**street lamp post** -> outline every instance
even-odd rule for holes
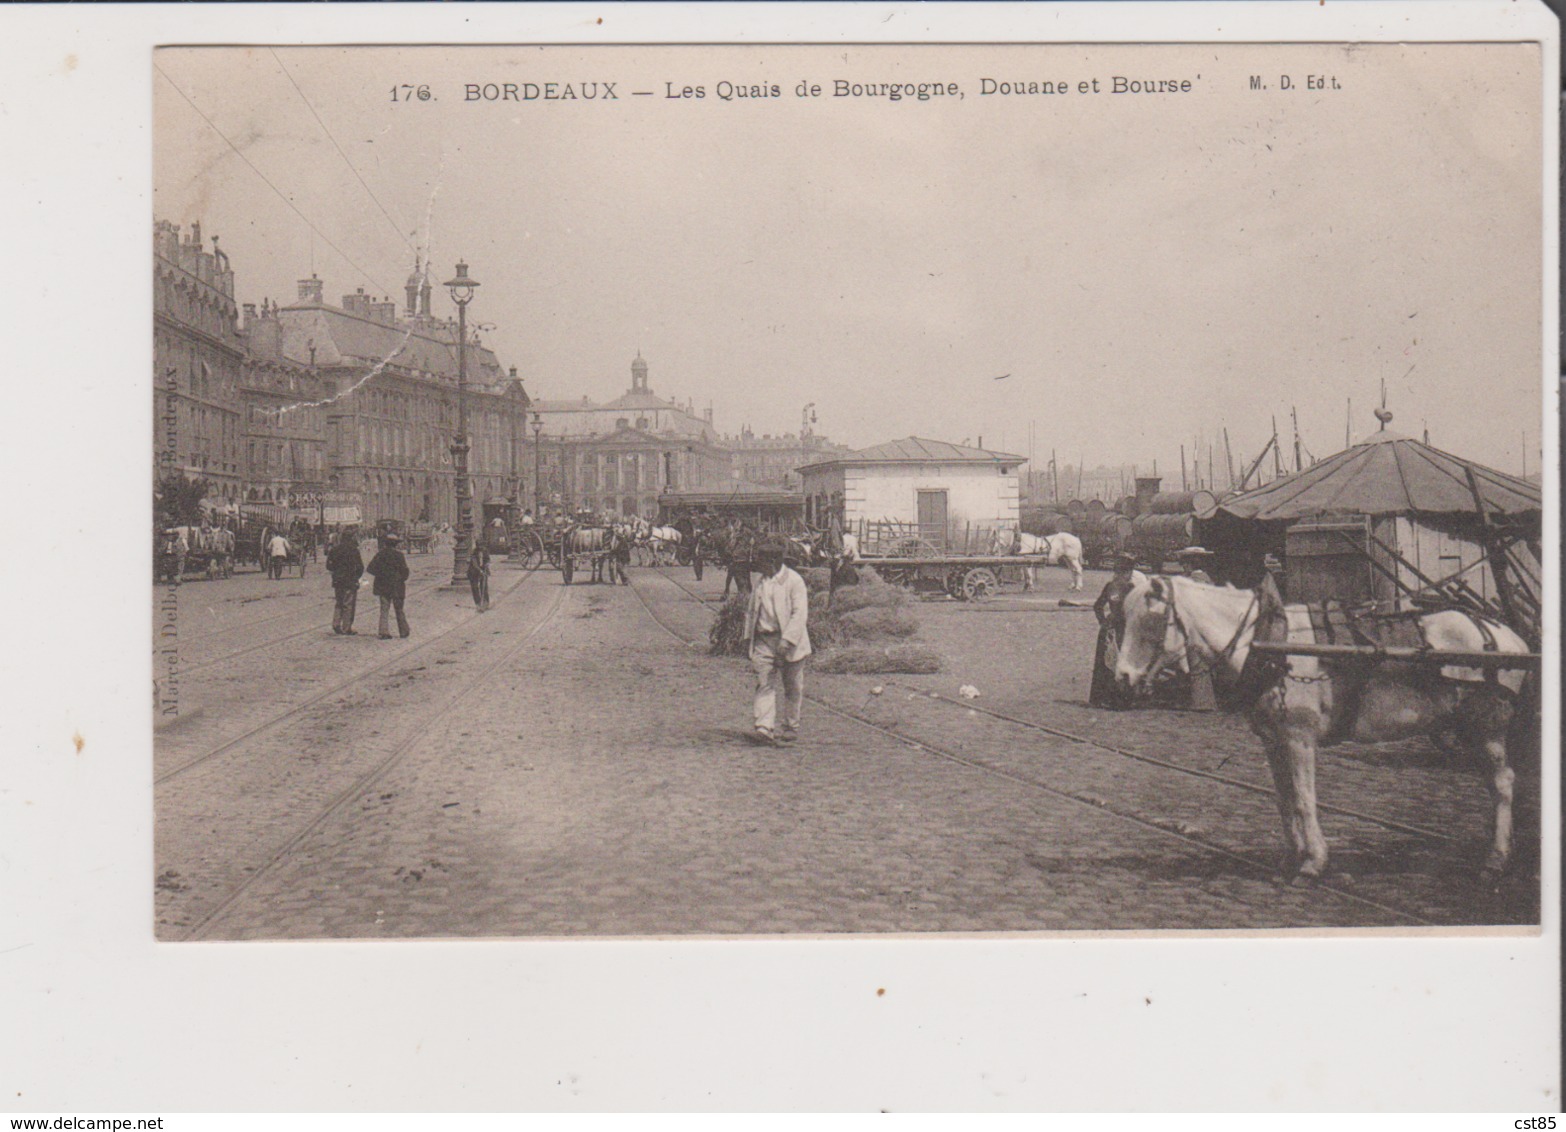
[[[459,312],[458,345],[458,430],[450,449],[454,460],[457,518],[453,568],[451,584],[459,587],[467,584],[467,572],[473,544],[472,495],[468,463],[470,444],[468,435],[466,361],[466,308],[479,284],[467,275],[467,265],[459,260],[456,269],[456,277],[446,283]]]
[[[534,435],[535,463],[535,474],[533,494],[533,512],[537,522],[541,516],[540,506],[541,478],[541,453],[540,440],[543,424],[541,416],[536,410],[532,417],[532,427]]]

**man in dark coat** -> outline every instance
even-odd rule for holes
[[[327,555],[326,566],[331,577],[335,598],[333,632],[344,635],[355,635],[354,624],[359,583],[365,569],[356,537],[344,529]]]
[[[470,554],[467,570],[467,574],[476,609],[480,612],[486,612],[489,608],[490,553],[485,543],[481,540],[476,542]]]
[[[367,567],[367,572],[375,579],[373,591],[380,600],[379,636],[383,639],[390,639],[389,618],[391,611],[395,610],[400,637],[407,638],[411,631],[404,613],[404,605],[409,569],[405,558],[397,547],[400,538],[395,534],[383,535],[381,548]]]

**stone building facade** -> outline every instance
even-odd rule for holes
[[[848,447],[814,433],[807,424],[798,435],[791,433],[774,436],[770,434],[757,435],[747,427],[737,436],[725,438],[725,443],[731,453],[732,466],[735,478],[747,483],[780,491],[797,491],[801,489],[801,478],[797,469],[849,451]]]
[[[155,469],[157,476],[178,473],[210,482],[212,501],[238,501],[244,483],[242,406],[240,388],[244,352],[234,294],[234,275],[215,238],[207,251],[198,222],[185,234],[174,224],[162,220],[154,228],[153,283],[155,408],[154,419]]]
[[[287,358],[282,351],[282,324],[276,308],[268,304],[258,312],[255,304],[245,303],[242,338],[246,351],[241,368],[240,389],[243,416],[245,485],[242,499],[246,503],[283,504],[300,510],[319,506],[330,486],[331,471],[327,448],[327,409],[324,403],[331,393],[325,376],[315,369]]]
[[[600,511],[656,519],[659,495],[670,489],[731,481],[731,456],[713,428],[711,410],[697,417],[693,406],[659,398],[649,386],[647,362],[638,354],[631,364],[632,387],[620,397],[601,405],[584,397],[578,401],[539,400],[533,407],[542,423],[540,456],[545,465],[543,502],[556,501],[569,508],[584,506]]]
[[[296,303],[274,310],[280,326],[282,356],[319,374],[326,390],[324,412],[329,491],[358,497],[366,523],[388,520],[455,523],[455,472],[450,448],[459,424],[457,323],[433,316],[428,274],[417,269],[407,285],[407,306],[400,316],[395,302],[366,295],[362,288],[333,305],[324,301],[324,284],[314,276],[300,281]],[[473,331],[466,348],[469,467],[476,523],[482,517],[482,503],[517,497],[526,460],[528,398],[513,368],[509,374]]]

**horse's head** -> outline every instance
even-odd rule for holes
[[[1122,609],[1124,628],[1118,652],[1115,670],[1117,680],[1131,689],[1138,689],[1151,685],[1155,678],[1171,666],[1184,667],[1187,662],[1187,637],[1175,606],[1174,590],[1169,578],[1155,577],[1144,581],[1138,581],[1123,600]]]

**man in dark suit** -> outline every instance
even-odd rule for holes
[[[333,625],[333,632],[344,635],[355,635],[354,624],[359,584],[365,568],[356,537],[347,530],[343,530],[327,556],[326,566],[331,577],[335,598]]]
[[[406,639],[411,631],[404,612],[404,605],[409,569],[405,558],[398,548],[399,536],[390,533],[382,537],[382,546],[367,568],[367,572],[375,579],[373,591],[380,600],[379,636],[383,639],[390,639],[389,616],[394,609],[400,636]]]

